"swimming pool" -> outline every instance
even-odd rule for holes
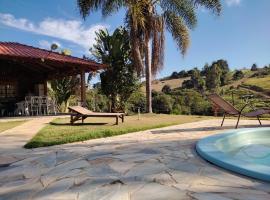
[[[254,129],[241,129],[229,131],[224,133],[211,136],[204,138],[197,142],[196,149],[199,155],[210,162],[219,166],[226,169],[248,176],[266,181],[270,181],[270,128],[258,128]]]

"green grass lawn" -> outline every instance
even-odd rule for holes
[[[84,124],[79,123],[74,125],[69,125],[69,118],[56,119],[51,123],[45,127],[34,136],[25,146],[27,148],[32,148],[48,146],[86,140],[98,138],[107,137],[128,133],[150,129],[191,122],[198,121],[211,118],[210,117],[194,116],[173,115],[157,114],[142,114],[139,121],[137,115],[125,117],[125,123],[120,122],[118,126],[114,124],[116,119],[112,118],[90,118],[86,119]]]
[[[4,131],[15,127],[22,124],[23,123],[27,121],[10,121],[8,122],[0,122],[0,133]]]

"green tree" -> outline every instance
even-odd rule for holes
[[[170,93],[172,90],[170,86],[171,85],[167,85],[167,84],[163,86],[162,91],[162,92],[166,94],[170,94]]]
[[[108,96],[111,102],[111,110],[114,111],[121,110],[125,110],[125,103],[129,98],[132,93],[138,88],[138,80],[136,74],[135,68],[133,64],[133,60],[131,58],[131,48],[129,40],[129,36],[127,30],[123,28],[117,28],[111,36],[107,30],[101,30],[96,33],[96,43],[91,50],[92,53],[96,60],[108,65],[105,71],[100,74],[101,82],[101,90],[104,94]]]
[[[79,80],[74,76],[69,76],[60,79],[52,80],[51,83],[51,90],[52,88],[51,94],[54,99],[55,99],[58,109],[59,110],[65,112],[66,112],[68,106],[68,102],[70,98],[75,92],[79,83]],[[53,43],[51,46],[51,51],[60,51],[59,53],[63,54],[64,55],[71,55],[71,51],[67,49],[59,49],[59,47],[57,44]]]
[[[146,81],[147,111],[151,113],[152,112],[151,89],[151,85],[152,75],[157,73],[163,66],[164,54],[165,28],[170,32],[182,54],[185,54],[189,44],[189,29],[194,28],[197,22],[196,11],[197,8],[203,6],[219,14],[221,10],[221,5],[220,0],[185,0],[181,1],[171,0],[161,0],[157,1],[149,0],[142,0],[138,1],[132,0],[77,0],[80,11],[84,18],[90,14],[90,12],[101,9],[103,15],[107,16],[117,11],[123,7],[127,9],[126,18],[126,24],[130,31],[130,37],[132,48],[132,55],[139,73],[145,69]],[[145,62],[143,65],[143,57]]]
[[[172,79],[177,79],[178,77],[178,73],[176,71],[172,73],[170,77]]]
[[[199,70],[196,68],[194,68],[193,72],[192,70],[191,80],[193,83],[194,89],[198,90],[203,92],[203,91],[205,88],[205,82],[203,78],[202,79],[201,74],[200,70]]]
[[[222,86],[226,85],[227,83],[228,85],[229,77],[228,75],[230,70],[229,67],[229,66],[226,60],[220,59],[221,60],[217,60],[214,64],[217,64],[219,67],[221,71],[220,81],[221,85]]]
[[[106,95],[101,94],[100,89],[96,88],[94,89],[88,90],[86,94],[86,100],[89,111],[90,110],[98,112],[109,112],[109,101]]]
[[[236,70],[234,74],[233,75],[233,79],[235,80],[239,80],[243,78],[244,78],[244,73],[240,70]]]
[[[251,71],[257,71],[258,69],[257,65],[254,63],[251,68]]]
[[[142,112],[145,112],[146,106],[146,99],[144,94],[139,90],[138,90],[134,92],[133,92],[131,96],[130,97],[127,102],[128,110],[129,111],[133,113],[137,113],[139,109],[141,113]]]
[[[206,75],[206,85],[207,89],[211,91],[215,91],[220,87],[221,81],[222,70],[220,68],[218,64],[214,63],[212,66],[207,68],[206,71],[207,72]]]
[[[194,89],[194,82],[191,80],[184,80],[182,84],[182,87],[180,88],[185,89]]]
[[[178,75],[179,78],[183,78],[188,77],[188,75],[186,71],[184,70],[183,70],[179,72]]]
[[[171,96],[163,93],[162,93],[158,94],[159,95],[153,97],[153,111],[156,113],[163,113],[167,114],[171,113],[173,106],[173,100]]]

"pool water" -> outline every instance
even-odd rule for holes
[[[270,163],[270,144],[266,145],[267,144],[250,144],[252,145],[247,145],[240,148],[236,150],[229,152],[229,153],[233,158],[238,159],[245,161],[251,162],[252,163],[256,163],[264,165],[269,165]]]
[[[211,136],[203,139],[198,142],[196,146],[197,152],[205,159],[219,166],[232,171],[248,176],[266,181],[270,181],[270,128],[259,128],[255,129],[242,129],[230,131],[225,133]]]

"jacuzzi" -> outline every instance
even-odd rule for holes
[[[208,161],[223,168],[227,169],[240,174],[259,179],[266,181],[270,181],[270,128],[257,128],[255,129],[243,129],[233,130],[220,134],[214,135],[204,138],[197,142],[196,149],[199,155]]]

